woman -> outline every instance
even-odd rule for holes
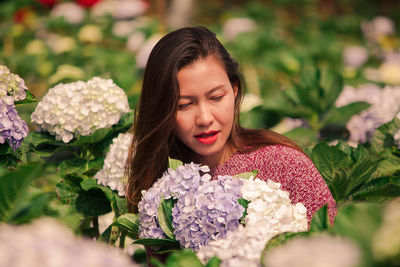
[[[238,120],[243,92],[243,83],[236,63],[212,32],[202,27],[190,27],[177,30],[166,35],[154,47],[149,57],[144,75],[142,92],[137,109],[133,128],[134,138],[131,145],[127,168],[129,176],[127,193],[131,208],[135,211],[143,190],[147,190],[167,168],[168,157],[175,158],[185,162],[193,162],[208,165],[211,169],[211,174],[215,180],[218,175],[232,175],[258,169],[258,179],[269,179],[282,184],[282,189],[288,191],[293,204],[301,202],[306,206],[309,221],[316,210],[328,203],[331,223],[336,213],[335,203],[329,190],[323,179],[311,161],[294,142],[281,135],[269,130],[254,130],[241,128]]]

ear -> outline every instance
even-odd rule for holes
[[[233,86],[234,93],[235,99],[236,99],[238,92],[238,86],[236,82]]]

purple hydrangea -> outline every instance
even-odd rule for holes
[[[158,181],[156,181],[150,189],[146,191],[142,191],[142,199],[138,205],[140,225],[139,228],[139,237],[142,238],[167,238],[166,237],[159,225],[157,220],[158,218],[158,208],[162,200],[171,198],[175,199],[187,193],[190,189],[199,187],[201,181],[210,180],[211,176],[207,173],[210,169],[206,166],[201,166],[198,164],[190,163],[192,164],[186,164],[177,168],[176,170],[168,169]],[[202,176],[201,172],[206,173]]]
[[[242,216],[245,208],[236,201],[240,198],[240,189],[243,183],[241,179],[234,178],[229,176],[222,176],[217,180],[209,181],[201,184],[199,187],[193,187],[185,194],[180,195],[177,202],[172,210],[174,232],[176,240],[183,246],[197,251],[200,247],[205,245],[210,241],[225,237],[227,233],[238,228],[239,224],[239,220]]]
[[[28,132],[28,127],[25,121],[21,119],[18,115],[14,105],[14,101],[13,97],[9,96],[5,96],[0,99],[0,143],[4,144],[6,140],[14,150],[20,146],[23,139],[27,136]]]

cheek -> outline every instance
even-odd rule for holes
[[[183,114],[178,112],[175,122],[174,131],[177,136],[180,137],[184,134],[188,132],[190,129],[190,124],[191,126],[190,120],[190,116],[186,115],[188,114]]]

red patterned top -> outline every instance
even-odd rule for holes
[[[218,175],[231,175],[258,170],[257,178],[265,180],[269,179],[281,184],[281,189],[290,192],[289,196],[293,204],[300,202],[304,204],[307,209],[307,219],[310,222],[312,216],[316,211],[327,203],[329,210],[330,220],[332,224],[337,211],[336,204],[324,180],[310,159],[304,154],[296,149],[281,145],[268,145],[251,152],[237,152],[226,162],[216,167],[211,169],[210,173],[215,180]]]

